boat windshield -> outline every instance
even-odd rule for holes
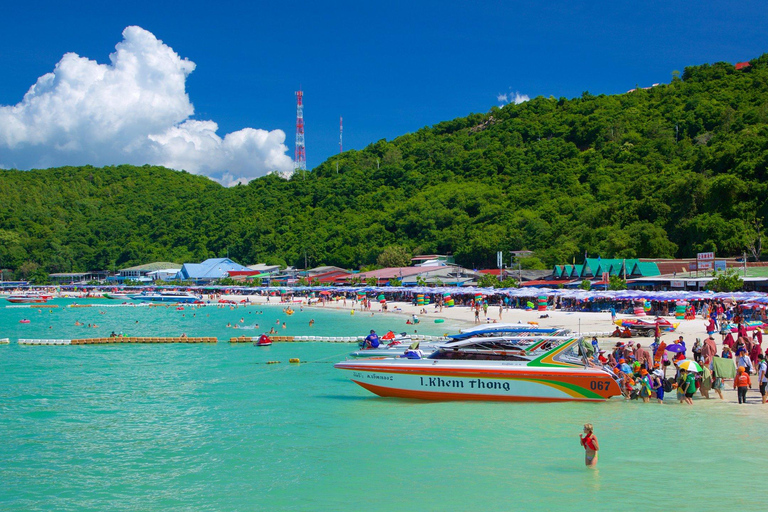
[[[583,350],[582,350],[580,341],[574,341],[565,349],[554,357],[555,361],[572,364],[583,365],[584,361]]]
[[[431,359],[458,360],[481,360],[504,361],[529,361],[530,357],[526,356],[523,345],[515,343],[498,340],[499,341],[480,342],[462,347],[441,347],[428,357]]]

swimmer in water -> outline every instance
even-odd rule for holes
[[[580,441],[585,450],[585,463],[587,467],[595,467],[597,463],[599,447],[598,441],[593,432],[593,428],[592,424],[588,423],[584,425],[583,430],[586,435],[580,435]]]
[[[309,327],[313,327],[314,323],[315,323],[314,319],[311,319],[309,322]]]
[[[287,323],[283,322],[282,327],[284,329],[286,328],[286,324]]]

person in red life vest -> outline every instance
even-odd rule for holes
[[[738,394],[738,404],[746,404],[746,398],[747,390],[752,387],[751,380],[749,375],[746,371],[745,367],[741,366],[738,369],[736,377],[734,379],[734,389],[736,389]]]
[[[588,467],[595,467],[597,463],[599,447],[598,441],[594,433],[592,424],[586,423],[583,428],[585,435],[580,435],[580,441],[585,450],[585,465]]]

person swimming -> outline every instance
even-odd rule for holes
[[[593,427],[591,423],[584,424],[583,429],[587,436],[580,435],[580,441],[585,450],[585,465],[588,467],[595,467],[597,463],[599,447],[598,441],[593,432]]]

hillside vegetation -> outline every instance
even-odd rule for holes
[[[69,167],[32,171],[0,170],[0,266],[27,273],[36,268],[59,272],[117,268],[153,261],[196,261],[225,254],[244,263],[267,261],[303,266],[325,264],[356,268],[373,263],[386,246],[398,245],[413,253],[452,253],[458,262],[471,267],[494,266],[496,250],[534,250],[526,265],[538,268],[582,258],[584,253],[606,257],[684,257],[711,250],[722,256],[740,255],[745,251],[757,254],[768,207],[768,53],[741,71],[726,63],[690,67],[668,84],[614,96],[584,94],[574,99],[544,97],[445,122],[387,141],[332,157],[312,171],[295,175],[289,180],[268,176],[228,189],[202,177],[155,167]]]

